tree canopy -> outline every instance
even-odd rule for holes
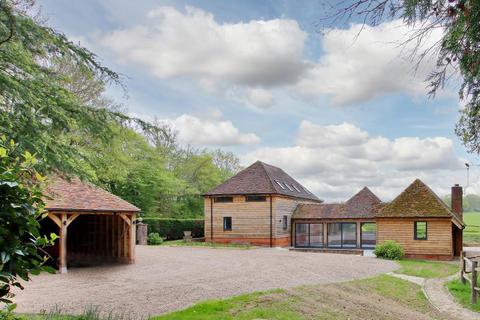
[[[458,95],[464,103],[455,131],[470,152],[480,153],[480,1],[476,0],[354,0],[350,1],[339,1],[332,7],[332,11],[324,20],[337,23],[359,17],[366,24],[377,25],[387,20],[401,18],[414,29],[407,42],[416,43],[416,49],[420,50],[432,31],[441,28],[444,32],[442,38],[433,47],[429,47],[420,52],[420,60],[430,53],[436,57],[436,66],[428,78],[430,85],[430,93],[433,97],[444,84],[458,74],[462,77]]]

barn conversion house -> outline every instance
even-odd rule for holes
[[[361,253],[367,249],[373,249],[377,243],[393,240],[401,244],[405,251],[407,257],[429,258],[447,260],[459,255],[462,247],[463,222],[462,213],[462,188],[456,184],[452,189],[452,208],[448,207],[427,185],[417,179],[390,203],[383,203],[368,187],[364,188],[344,203],[324,203],[299,183],[279,168],[257,161],[222,184],[205,194],[205,233],[206,241],[278,246],[321,251]]]
[[[53,246],[46,248],[54,263],[62,274],[67,271],[67,264],[76,265],[95,264],[107,262],[116,262],[135,263],[135,226],[134,222],[136,215],[140,210],[135,206],[100,188],[76,179],[67,181],[56,177],[47,188],[48,197],[45,201],[49,219],[41,220],[42,233],[47,234],[51,232],[58,234],[59,238]]]

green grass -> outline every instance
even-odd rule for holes
[[[394,272],[397,273],[420,277],[425,278],[441,278],[446,277],[453,274],[459,270],[457,264],[452,263],[448,262],[438,262],[422,260],[412,260],[405,259],[397,261],[400,265],[402,267]]]
[[[437,316],[437,319],[442,319],[430,306],[421,289],[418,285],[387,275],[381,275],[373,278],[343,283],[300,287],[295,289],[253,293],[222,300],[211,300],[202,302],[183,310],[160,316],[155,317],[151,320],[224,320],[237,319],[241,320],[262,319],[351,319],[354,314],[354,319],[376,319],[381,318],[398,319],[391,316],[390,310],[395,309],[400,315],[404,312],[417,312],[418,317],[425,314]]]
[[[465,213],[464,214],[464,221],[467,226],[464,230],[464,243],[466,244],[475,246],[476,245],[480,245],[480,212],[467,212]]]
[[[218,248],[226,248],[245,249],[249,249],[254,248],[253,246],[246,244],[235,244],[231,243],[225,244],[218,243],[204,242],[199,242],[195,241],[187,242],[183,240],[174,240],[170,241],[165,241],[160,245],[167,246],[178,246],[197,247]]]
[[[348,319],[392,319],[403,320],[406,313],[412,318],[424,318],[445,319],[432,308],[423,294],[420,286],[388,275],[381,275],[372,278],[341,283],[306,286],[290,289],[280,289],[253,293],[220,300],[210,300],[198,303],[186,309],[164,315],[154,316],[151,320],[246,320],[261,319],[284,320],[321,319],[327,320]],[[140,318],[126,315],[102,315],[97,308],[78,316],[67,316],[58,311],[41,315],[23,315],[24,320],[128,320]]]
[[[470,285],[468,282],[465,284],[463,284],[457,279],[447,283],[446,286],[457,302],[467,308],[480,313],[480,302],[476,304],[471,304],[470,299],[471,292]]]

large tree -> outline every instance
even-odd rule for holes
[[[420,53],[420,57],[431,53],[435,55],[437,60],[436,67],[427,79],[430,83],[430,94],[433,95],[444,86],[446,81],[458,73],[462,78],[459,90],[459,97],[464,103],[456,128],[456,132],[470,152],[480,153],[480,1],[476,0],[350,0],[332,2],[330,14],[323,20],[336,24],[353,19],[372,25],[377,25],[387,20],[401,18],[414,29],[407,41],[416,43],[416,48],[421,48],[432,31],[438,29],[444,30],[441,40],[432,47],[425,49]]]
[[[157,131],[157,127],[141,120],[130,117],[112,107],[101,95],[107,83],[120,84],[118,74],[103,66],[92,52],[71,42],[62,34],[42,24],[26,14],[25,7],[31,8],[31,1],[20,1],[0,0],[0,128],[8,137],[21,142],[22,147],[37,155],[42,160],[39,170],[46,171],[59,171],[85,176],[90,158],[85,154],[83,146],[94,143],[98,140],[107,141],[115,134],[107,124],[112,123],[125,128],[134,128],[147,134]]]

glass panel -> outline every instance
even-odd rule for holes
[[[342,226],[342,231],[343,247],[346,248],[355,248],[357,244],[356,241],[357,240],[356,233],[356,223],[343,223]]]
[[[322,247],[323,245],[323,224],[310,224],[310,246],[315,247]]]
[[[302,246],[304,247],[309,245],[308,238],[308,224],[295,224],[296,228],[295,229],[295,246]]]
[[[341,246],[341,236],[342,224],[340,223],[328,223],[328,235],[327,233],[328,239],[328,247],[336,247],[340,248]]]
[[[374,248],[376,244],[376,223],[362,223],[361,226],[361,243],[363,248]]]
[[[224,217],[223,221],[224,223],[224,231],[228,231],[232,230],[232,218],[230,217]]]
[[[427,239],[427,222],[415,222],[415,239]]]

